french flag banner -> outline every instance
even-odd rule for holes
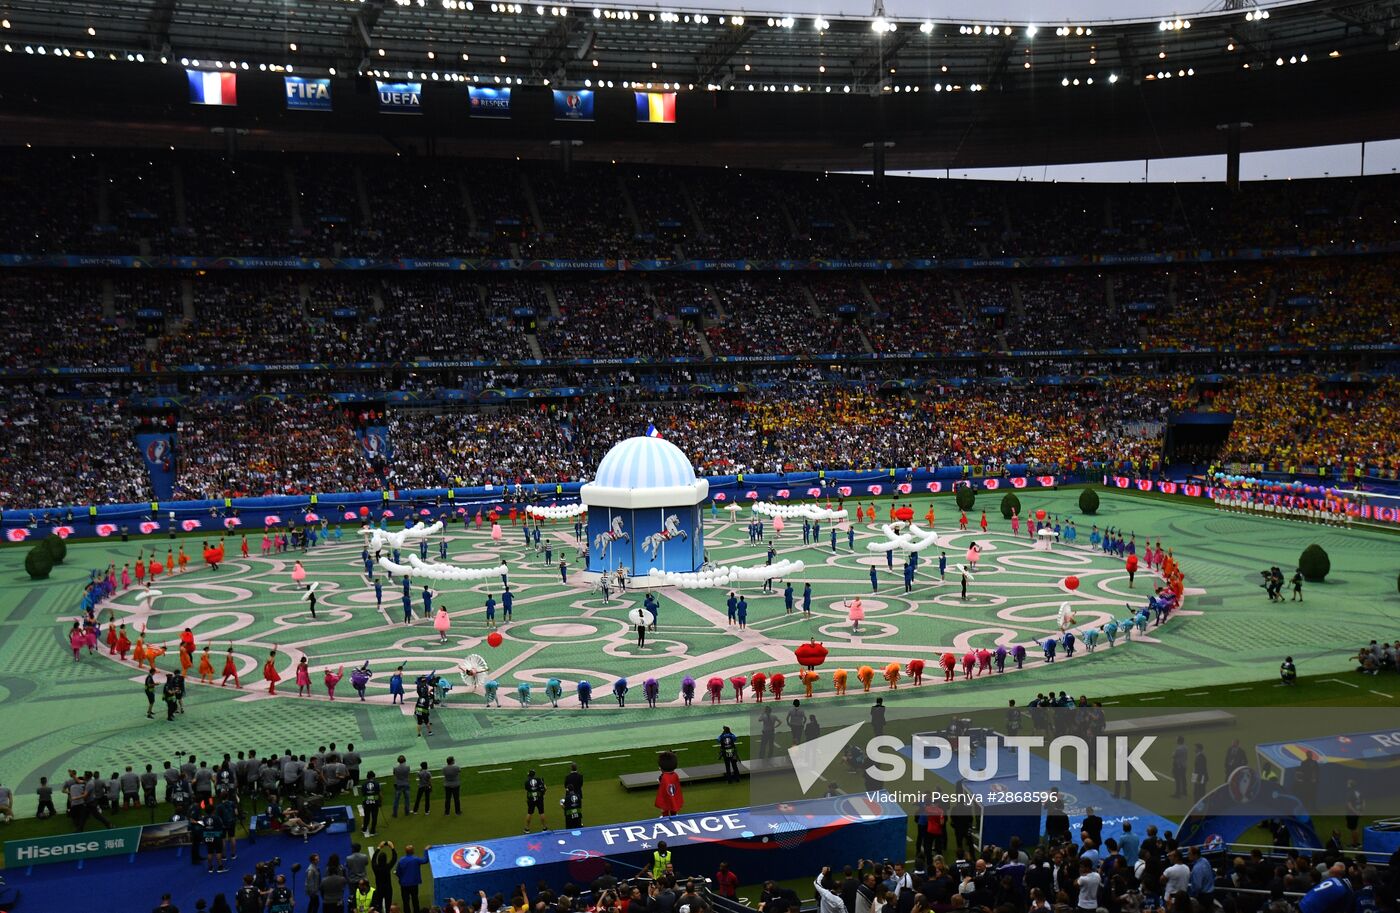
[[[236,74],[231,72],[219,72],[186,70],[190,91],[190,100],[192,104],[215,106],[237,106],[236,90]]]

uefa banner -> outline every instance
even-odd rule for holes
[[[511,117],[511,88],[493,88],[470,86],[469,91],[469,99],[470,115],[475,118],[507,119]]]
[[[393,83],[376,81],[380,113],[417,115],[422,113],[422,82],[407,82]]]
[[[358,431],[358,438],[363,455],[371,465],[381,465],[387,460],[393,458],[388,426],[368,426]]]
[[[862,794],[673,816],[606,826],[566,829],[544,835],[529,834],[466,844],[446,843],[426,851],[433,879],[434,901],[511,891],[525,881],[588,883],[612,867],[631,872],[651,868],[658,843],[667,843],[687,872],[711,872],[727,864],[735,871],[775,879],[809,878],[817,873],[821,861],[849,854],[854,846],[871,859],[903,859],[907,854],[908,817],[899,804],[874,802]]]
[[[590,90],[553,90],[554,119],[578,122],[594,121],[594,92]]]
[[[331,82],[330,78],[313,78],[286,76],[284,82],[286,104],[287,110],[332,111]]]
[[[135,439],[151,481],[153,490],[158,500],[165,500],[172,497],[176,466],[175,434],[168,432],[136,434]]]

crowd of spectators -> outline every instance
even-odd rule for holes
[[[831,351],[821,346],[835,330],[816,311],[800,278],[793,276],[749,276],[745,275],[712,282],[711,287],[721,302],[723,315],[704,330],[715,355],[751,355],[755,353],[793,354],[808,351]]]
[[[1222,462],[1256,463],[1274,470],[1308,466],[1328,467],[1351,476],[1361,469],[1386,475],[1400,470],[1400,445],[1395,432],[1400,422],[1400,383],[1389,377],[1373,383],[1327,383],[1314,375],[1284,376],[1259,375],[1241,378],[1220,387],[1208,400],[1214,409],[1234,414],[1234,424],[1221,456]]]
[[[216,272],[22,272],[0,276],[0,325],[11,342],[2,363],[12,369],[294,361],[338,364],[407,359],[417,352],[494,361],[536,357],[527,337],[537,328],[544,358],[701,356],[700,340],[672,318],[702,331],[714,356],[846,353],[920,351],[933,353],[1059,350],[1107,350],[1207,352],[1326,351],[1340,345],[1373,347],[1393,342],[1400,324],[1399,257],[1347,257],[1258,263],[1139,268],[869,273],[578,274],[552,273],[546,278],[559,309],[555,316],[540,274]],[[59,322],[44,319],[57,311],[70,318]]]
[[[1128,320],[1121,305],[1116,302],[1110,308],[1105,292],[1105,276],[1101,273],[1085,270],[1070,271],[1046,271],[1027,276],[1017,276],[1022,312],[1021,319],[1008,322],[1007,347],[1012,350],[1043,349],[1076,349],[1091,346],[1096,349],[1137,348],[1136,322]]]
[[[40,383],[27,388],[10,388],[0,411],[0,424],[6,445],[0,449],[0,505],[7,507],[53,507],[69,504],[141,503],[150,500],[151,489],[146,467],[134,439],[135,423],[124,401],[102,397],[77,399],[49,395],[52,391],[48,384]]]
[[[1400,380],[1330,380],[1316,374],[1265,373],[1234,376],[1111,372],[1095,377],[1074,376],[1072,364],[1044,358],[1034,364],[1035,377],[989,374],[980,379],[930,379],[892,389],[874,367],[638,366],[624,369],[575,367],[554,371],[498,368],[404,377],[398,387],[429,406],[389,405],[391,460],[372,467],[330,392],[384,393],[383,383],[357,375],[209,375],[153,387],[138,379],[102,383],[54,381],[18,390],[0,414],[15,443],[0,466],[0,488],[5,508],[144,500],[148,488],[125,405],[156,395],[183,396],[176,453],[178,498],[375,488],[386,482],[400,488],[586,479],[611,444],[653,425],[704,470],[715,472],[809,471],[827,467],[973,466],[992,475],[1021,462],[1067,471],[1098,463],[1130,463],[1136,472],[1152,475],[1163,466],[1165,421],[1175,410],[1196,409],[1232,412],[1235,424],[1223,444],[1180,452],[1171,459],[1292,471],[1332,470],[1346,477],[1400,475]],[[484,393],[503,389],[537,390],[545,386],[575,388],[572,397],[488,402]]]
[[[212,152],[136,150],[64,151],[25,148],[5,152],[3,185],[15,215],[0,232],[5,251],[158,254],[416,257],[515,255],[573,258],[671,257],[678,242],[687,257],[788,258],[1044,256],[1158,250],[1259,248],[1389,242],[1400,238],[1400,181],[1392,176],[1251,184],[1234,195],[1219,185],[1082,185],[887,178],[881,192],[869,177],[728,169],[677,168],[574,162],[566,173],[557,164],[396,155],[286,154],[243,153],[231,160]],[[636,213],[635,223],[622,202],[624,187]]]
[[[528,183],[544,224],[544,233],[533,237],[521,246],[525,258],[558,259],[654,256],[654,243],[636,240],[637,230],[623,203],[624,186],[621,169],[597,166],[582,176],[564,172],[556,167],[538,166],[526,170]]]
[[[566,359],[641,356],[649,358],[694,355],[699,347],[692,333],[669,313],[659,317],[642,281],[626,276],[558,283],[553,285],[560,316],[548,322],[538,336],[545,357]]]
[[[176,490],[180,497],[197,499],[232,496],[377,489],[382,480],[371,468],[351,428],[335,403],[322,397],[261,397],[238,402],[203,403],[183,412],[179,424]]]
[[[511,306],[538,308],[543,304],[536,287],[519,280],[505,280],[486,287],[454,276],[443,279],[424,277],[398,277],[383,286],[384,311],[373,325],[365,327],[362,350],[367,360],[453,359],[468,358],[495,361],[516,361],[533,357],[520,323],[512,322]]]
[[[93,367],[136,364],[140,362],[146,349],[144,333],[131,321],[119,319],[103,307],[103,282],[77,274],[26,274],[0,274],[0,329],[6,338],[0,365],[11,370],[38,370],[52,366]],[[53,318],[60,314],[66,318],[60,323]]]

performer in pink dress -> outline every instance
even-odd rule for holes
[[[307,659],[303,656],[299,661],[295,673],[295,678],[298,689],[298,696],[310,696],[311,692],[311,681]]]
[[[337,671],[333,673],[328,666],[324,673],[324,683],[330,700],[334,701],[334,691],[343,676],[343,665]]]
[[[851,622],[853,632],[858,630],[860,622],[864,619],[865,615],[862,603],[858,596],[850,602],[846,604],[848,608],[848,618]]]

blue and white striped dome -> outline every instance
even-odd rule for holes
[[[639,436],[624,440],[611,448],[598,465],[594,481],[596,485],[612,489],[638,489],[683,487],[696,484],[696,476],[689,460],[679,448],[662,438]]]

